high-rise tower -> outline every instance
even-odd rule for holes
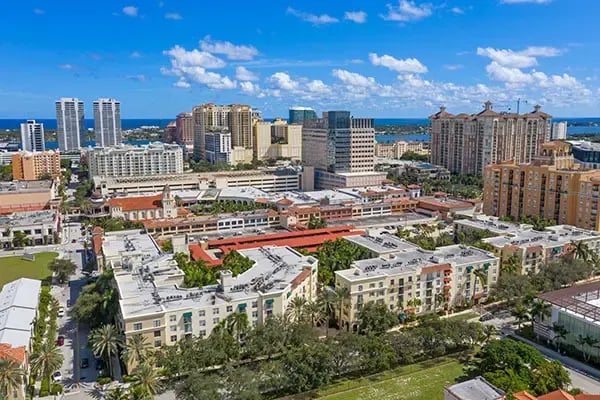
[[[94,129],[96,142],[96,146],[105,147],[122,143],[121,121],[120,106],[120,102],[117,100],[109,98],[100,98],[93,102],[94,122]]]
[[[57,129],[57,136],[59,144],[59,149],[64,152],[67,151],[78,151],[86,142],[86,138],[84,114],[84,103],[76,98],[62,98],[56,101]]]

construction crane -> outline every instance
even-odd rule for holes
[[[510,103],[506,103],[508,104],[494,104],[494,108],[498,111],[512,112],[512,107]],[[517,97],[516,104],[516,112],[518,115],[520,111],[520,107],[521,103],[528,104],[528,101],[524,99],[518,98]]]

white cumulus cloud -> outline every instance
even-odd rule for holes
[[[367,17],[367,13],[362,11],[349,11],[345,12],[344,17],[345,20],[349,20],[353,22],[361,24],[366,22]]]
[[[562,54],[561,50],[553,47],[537,47],[533,46],[520,51],[516,51],[509,49],[495,49],[490,47],[484,48],[477,48],[477,55],[484,56],[501,65],[512,68],[526,68],[534,66],[538,64],[537,57],[554,57]]]
[[[332,73],[334,77],[338,79],[342,82],[351,86],[365,87],[369,87],[374,86],[377,84],[373,77],[366,77],[363,75],[345,70],[339,69],[334,69]]]
[[[433,9],[432,5],[428,3],[424,3],[419,5],[414,1],[406,0],[400,0],[397,6],[389,4],[387,6],[389,12],[381,17],[385,20],[401,22],[405,22],[421,20],[432,15]]]
[[[132,17],[137,17],[138,15],[139,10],[138,7],[132,6],[127,6],[123,7],[122,11],[124,15]]]
[[[246,68],[242,66],[238,66],[236,69],[236,79],[240,80],[241,81],[254,81],[258,80],[258,76],[257,75]]]
[[[295,9],[291,7],[288,7],[286,12],[287,14],[295,16],[304,21],[309,22],[315,25],[321,25],[328,24],[337,23],[340,21],[336,18],[325,14],[317,15],[300,11]]]
[[[299,87],[299,83],[291,78],[290,75],[284,72],[276,72],[269,78],[270,82],[277,88],[289,91],[296,91]]]
[[[204,51],[211,53],[224,55],[231,60],[251,60],[258,54],[258,50],[255,47],[246,45],[234,45],[233,43],[226,41],[213,41],[210,36],[207,36],[200,41],[200,48]]]
[[[422,64],[418,59],[414,58],[400,59],[396,59],[395,57],[387,55],[378,56],[376,53],[370,53],[369,58],[373,66],[382,66],[394,71],[401,73],[425,73],[428,71],[427,67]]]
[[[181,66],[201,67],[210,69],[223,68],[226,64],[224,61],[205,51],[200,51],[196,49],[189,51],[178,45],[177,45],[172,48],[163,52],[163,54],[171,57],[171,62],[174,67]]]

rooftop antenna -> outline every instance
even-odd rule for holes
[[[518,98],[517,101],[517,114],[519,114],[520,108],[521,101],[522,102],[526,104],[529,102],[527,100],[523,100],[520,98]]]

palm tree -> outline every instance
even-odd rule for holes
[[[521,329],[522,323],[527,321],[531,319],[530,318],[528,312],[528,311],[524,305],[520,303],[519,302],[511,312],[512,316],[514,316],[517,320],[518,324],[518,328]]]
[[[226,328],[229,333],[233,336],[240,340],[243,335],[247,332],[249,324],[247,314],[244,312],[238,312],[230,315],[226,318]]]
[[[118,348],[122,345],[122,340],[115,326],[113,325],[105,324],[91,332],[89,337],[94,353],[99,355],[106,356],[108,360],[109,374],[112,378],[112,357],[117,354]]]
[[[473,275],[475,279],[479,281],[482,287],[482,292],[483,290],[487,284],[487,282],[488,276],[486,271],[482,269],[475,269],[477,270],[473,271]],[[474,295],[475,293],[475,284],[474,286]]]
[[[589,356],[585,351],[585,346],[586,348],[591,337],[579,334],[576,339],[575,342],[579,345],[581,346],[581,351],[585,360],[587,361],[587,357],[589,357]]]
[[[294,297],[290,302],[287,307],[286,316],[292,320],[298,322],[302,322],[305,317],[305,309],[307,304],[307,300],[302,297]]]
[[[588,260],[590,255],[590,250],[588,246],[585,242],[581,241],[572,241],[571,244],[572,252],[576,258],[579,258],[583,260]]]
[[[326,320],[325,322],[326,332],[326,336],[328,336],[328,333],[331,316],[335,310],[336,299],[335,293],[327,288],[323,288],[320,292],[318,302],[322,304]]]
[[[2,394],[2,398],[7,398],[12,397],[13,392],[19,389],[23,382],[24,372],[14,359],[5,358],[0,360],[0,393]]]
[[[346,303],[346,300],[350,298],[350,290],[346,287],[339,287],[334,290],[338,314],[338,329],[342,330],[342,320],[344,304]]]
[[[590,351],[584,353],[584,361],[589,362],[590,359],[592,354],[591,353],[591,348],[596,348],[597,346],[600,342],[599,340],[590,336],[585,336],[585,338],[584,338],[586,346],[590,347]]]
[[[133,376],[133,383],[134,387],[138,388],[144,395],[144,397],[150,399],[159,392],[161,387],[160,382],[160,377],[158,371],[149,364],[147,363],[141,363],[136,369]]]
[[[118,386],[109,391],[106,397],[106,400],[129,400],[129,394],[126,389],[125,390],[122,386]]]
[[[530,307],[530,311],[532,326],[536,319],[540,322],[546,317],[549,317],[551,314],[551,305],[540,300],[536,300],[531,303]]]
[[[409,307],[417,308],[422,305],[422,301],[420,298],[414,297],[416,298],[412,298],[406,302],[406,305]]]
[[[322,324],[327,321],[327,313],[325,309],[324,304],[318,300],[316,301],[312,301],[308,302],[305,306],[305,315],[308,320],[311,324],[312,327]]]
[[[569,332],[568,331],[564,326],[557,323],[554,323],[552,327],[552,331],[554,332],[554,341],[556,342],[557,348],[557,352],[561,353],[560,352],[560,346],[561,342],[565,340]]]
[[[486,343],[490,341],[492,337],[494,337],[497,333],[497,332],[496,328],[492,325],[484,325],[482,329],[483,339],[484,337],[484,343]]]
[[[54,342],[49,341],[45,341],[38,352],[32,355],[30,363],[31,369],[35,374],[39,375],[43,378],[47,378],[49,383],[51,374],[59,369],[62,365],[64,358],[60,349],[56,346]]]
[[[447,301],[442,293],[436,293],[434,297],[434,309],[438,309],[436,308],[440,305],[442,305]]]
[[[136,334],[128,338],[125,345],[125,350],[122,354],[122,359],[126,364],[128,373],[132,373],[137,365],[147,360],[151,349],[151,347],[146,338],[140,334]]]
[[[515,274],[520,272],[520,264],[519,259],[515,254],[511,255],[501,264],[500,269],[501,271],[506,273]]]

